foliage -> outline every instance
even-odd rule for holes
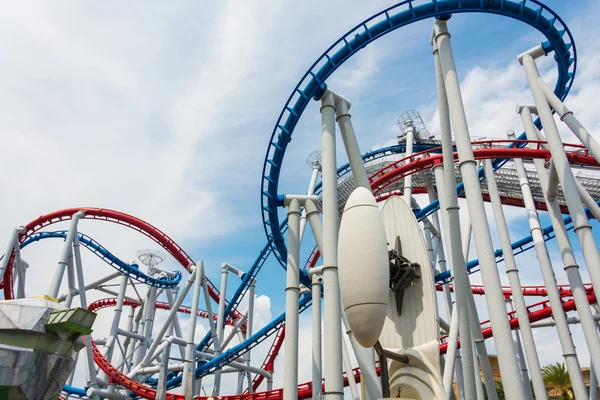
[[[557,363],[555,364],[546,366],[542,368],[542,374],[548,393],[551,397],[550,398],[565,400],[573,399],[574,397],[568,372],[565,367],[564,363]]]

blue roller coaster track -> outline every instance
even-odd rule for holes
[[[326,50],[312,65],[297,84],[282,110],[272,132],[263,167],[261,187],[261,202],[264,228],[267,238],[267,243],[247,273],[242,277],[242,281],[226,310],[227,317],[239,305],[249,286],[272,252],[285,269],[286,249],[283,234],[287,228],[287,220],[279,221],[277,210],[280,205],[278,189],[280,175],[285,153],[296,125],[311,99],[318,99],[325,91],[327,78],[348,59],[372,42],[392,31],[424,19],[445,16],[457,13],[486,13],[500,15],[522,21],[542,33],[548,40],[542,44],[547,53],[553,52],[558,71],[558,77],[554,92],[561,100],[565,99],[573,83],[577,64],[575,44],[568,28],[559,16],[538,0],[432,0],[426,4],[413,5],[414,0],[405,0],[375,15],[354,27]],[[232,361],[273,334],[284,324],[286,314],[281,314],[245,341],[233,347],[211,361],[199,365],[196,371],[197,378],[208,374]],[[369,152],[362,157],[365,161],[404,152],[404,145],[397,145]],[[530,248],[532,240],[529,236],[512,243],[512,248],[521,252]],[[439,202],[433,202],[415,213],[420,220],[439,208]],[[136,275],[136,269],[127,263],[107,262],[125,273]],[[311,304],[311,296],[303,296],[300,301],[300,311],[306,310]],[[208,335],[198,344],[198,349],[204,350],[210,346],[212,338]],[[173,388],[181,384],[181,375],[169,380],[168,387]],[[552,237],[552,226],[544,228],[544,239],[549,241]],[[64,386],[66,392],[80,395],[82,389]],[[447,283],[450,275],[438,274],[436,282]],[[348,173],[350,166],[346,164],[338,169],[338,176]],[[473,259],[468,266],[470,273],[475,272],[478,261]],[[436,146],[417,145],[415,151],[426,150]],[[498,168],[507,160],[495,160],[494,167]],[[105,248],[100,258],[111,260]],[[304,284],[309,283],[305,271],[301,278]],[[494,254],[500,259],[503,253],[498,249]],[[463,193],[462,185],[457,185],[457,193]],[[565,223],[569,226],[570,218],[565,216]],[[320,183],[315,190],[317,195],[320,191]],[[536,121],[537,127],[541,128],[540,122]],[[52,237],[48,235],[35,240]],[[484,179],[482,169],[479,176]],[[149,279],[143,283],[151,284]]]
[[[434,0],[425,4],[414,5],[412,0],[406,0],[376,14],[354,27],[328,48],[312,65],[300,80],[290,95],[279,116],[271,135],[263,166],[263,178],[261,184],[261,203],[264,227],[268,240],[273,243],[275,255],[281,264],[285,264],[287,250],[281,230],[277,209],[281,204],[278,189],[280,175],[285,153],[296,125],[311,99],[320,99],[326,88],[325,80],[341,65],[367,45],[387,34],[397,29],[428,18],[446,16],[457,13],[486,13],[500,15],[521,21],[541,32],[548,40],[542,44],[546,53],[553,51],[558,71],[558,77],[554,92],[560,98],[564,100],[572,85],[577,65],[575,44],[569,29],[557,14],[537,0]],[[417,217],[421,219],[435,211],[439,206],[439,202],[435,201],[421,210]],[[507,160],[496,160],[493,168],[498,168]],[[463,189],[462,184],[456,188],[460,193]],[[541,128],[540,122],[536,119],[536,125]],[[479,176],[483,179],[483,168]],[[523,133],[519,138],[525,138]]]

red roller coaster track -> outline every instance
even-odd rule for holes
[[[99,219],[120,224],[141,232],[155,241],[171,254],[187,269],[194,263],[189,256],[169,237],[153,226],[137,218],[116,211],[94,208],[73,208],[42,216],[26,226],[26,234],[20,235],[19,240],[23,241],[27,236],[50,224],[70,219],[77,211],[83,211],[86,218]],[[432,149],[403,159],[389,165],[374,174],[370,179],[374,193],[378,194],[398,180],[414,173],[429,169],[442,162],[442,154],[433,154]],[[483,146],[489,145],[489,148],[474,149],[474,159],[521,158],[550,159],[550,152],[540,148],[541,142],[532,142],[538,144],[538,149],[520,148],[493,148],[493,144],[506,141],[487,141],[472,143]],[[135,395],[151,399],[155,398],[156,393],[154,389],[134,381],[128,378],[107,362],[94,344],[94,360],[103,371],[107,373],[111,381],[131,390]],[[588,166],[598,166],[598,163],[578,146],[566,145],[577,149],[566,154],[570,163]],[[265,392],[228,396],[223,396],[222,399],[283,399],[283,389],[277,389]],[[277,334],[263,367],[271,370],[285,336],[282,328]],[[531,312],[528,317],[532,323],[552,316],[552,310],[544,301],[530,306],[532,308],[542,305],[541,309]],[[6,299],[12,298],[11,263],[9,263],[3,283]],[[299,398],[309,398],[312,394],[312,381],[299,385]],[[544,287],[523,287],[523,293],[529,295],[545,296]],[[575,304],[573,299],[563,302],[562,307],[565,312],[575,310]],[[312,268],[320,258],[318,250],[312,253],[308,263]],[[218,291],[211,283],[210,288],[212,298],[218,301]],[[588,288],[588,299],[591,304],[597,302],[594,293]],[[492,336],[491,327],[481,330],[485,339]],[[511,329],[518,329],[518,318],[510,318]],[[167,399],[184,399],[183,395],[168,393]],[[360,372],[358,368],[352,371],[354,380],[359,380]],[[479,285],[473,288],[475,294],[483,294],[483,290]],[[439,353],[444,354],[448,345],[442,342]],[[570,290],[565,285],[562,292],[566,297],[570,294]],[[516,199],[509,199],[512,205],[523,205]],[[254,380],[253,389],[257,388],[261,381]],[[384,194],[379,196],[380,201],[387,197]],[[94,307],[100,308],[101,304],[93,303]],[[102,303],[106,306],[112,304],[111,301]],[[348,384],[347,375],[343,383]],[[456,152],[453,157],[458,161]],[[507,289],[505,295],[511,295]],[[90,310],[94,309],[90,304]]]

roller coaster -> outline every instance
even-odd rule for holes
[[[359,23],[328,48],[303,75],[280,112],[268,142],[261,178],[261,209],[266,243],[253,263],[244,267],[222,263],[219,287],[208,278],[203,260],[194,260],[172,238],[148,222],[120,211],[90,207],[73,207],[49,213],[13,230],[0,263],[0,358],[29,361],[0,362],[0,399],[104,398],[109,399],[296,399],[315,398],[498,399],[485,340],[493,340],[503,389],[506,399],[548,399],[532,329],[554,325],[575,398],[596,398],[600,367],[599,310],[594,290],[600,290],[600,258],[590,219],[600,220],[600,146],[564,103],[574,81],[577,64],[576,45],[563,19],[539,0],[406,0],[384,10]],[[327,85],[328,77],[360,50],[391,32],[429,18],[434,26],[431,38],[440,118],[439,135],[430,135],[417,112],[403,113],[398,144],[361,153],[350,115],[351,103]],[[531,90],[533,104],[514,104],[524,126],[521,135],[509,130],[506,139],[475,138],[469,132],[450,40],[451,16],[461,13],[494,14],[524,23],[540,32],[546,40],[517,56]],[[320,102],[321,151],[310,160],[312,174],[305,194],[282,193],[279,185],[285,155],[300,118],[311,101]],[[149,238],[190,274],[124,261],[78,228],[81,220],[117,224]],[[285,269],[285,312],[255,330],[255,286],[268,259],[275,259]],[[27,265],[20,251],[47,239],[62,240],[62,250],[44,298],[27,297]],[[312,315],[312,380],[299,383],[299,315],[310,308]],[[522,286],[515,255],[527,252],[535,253],[542,279],[537,286]],[[590,358],[590,385],[587,389],[571,333],[573,323],[580,324]],[[113,269],[104,278],[86,282],[81,246]],[[517,240],[507,224],[504,206],[521,207],[530,234]],[[552,90],[539,75],[535,59],[552,55],[558,78]],[[93,314],[109,308],[114,313],[107,338],[93,337]],[[558,246],[568,282],[558,284],[546,243]],[[562,143],[554,115],[574,133],[580,143]],[[336,124],[349,162],[339,167],[336,162]],[[257,362],[251,351],[271,339],[266,359]],[[36,379],[20,379],[16,368],[40,369]],[[481,322],[474,297],[484,299],[489,320]],[[584,282],[575,256],[581,255],[592,282]],[[223,376],[237,373],[237,387],[224,390]],[[203,338],[197,335],[198,317],[208,320],[209,330]],[[85,369],[85,385],[73,385],[74,371]],[[233,296],[227,296],[230,274],[240,279]],[[86,293],[98,291],[111,296],[88,302]],[[458,200],[464,199],[469,218],[460,220]],[[32,324],[22,322],[32,308],[40,310]],[[493,247],[491,228],[497,229],[501,247]],[[275,371],[275,360],[283,350],[283,371]],[[316,244],[305,261],[299,256],[308,244]],[[471,284],[469,274],[480,273],[482,285]],[[283,377],[283,388],[273,388],[275,373]],[[537,211],[546,211],[551,224],[543,225]],[[203,382],[211,382],[212,393],[203,393]],[[472,238],[477,258],[468,258]],[[52,230],[55,225],[70,224],[68,229]],[[157,320],[157,309],[167,316]],[[502,287],[501,276],[510,283]]]

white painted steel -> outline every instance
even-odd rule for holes
[[[315,186],[320,170],[320,165],[317,161],[313,161],[313,169],[310,181],[307,192],[307,195],[313,195]],[[307,221],[306,213],[306,209],[303,208],[300,221],[300,244],[301,244],[304,236],[305,228]]]
[[[136,375],[139,369],[148,366],[153,357],[154,354],[170,324],[177,314],[178,310],[191,287],[192,287],[199,269],[194,267],[193,271],[190,275],[186,283],[174,304],[172,306],[166,319],[161,327],[152,343],[149,347],[144,358],[127,376],[131,378]]]
[[[196,270],[197,270],[194,282],[194,286],[190,316],[189,320],[188,333],[186,345],[186,349],[185,362],[182,380],[182,384],[186,400],[191,400],[194,394],[194,383],[195,357],[194,352],[195,348],[195,334],[198,310],[198,306],[200,299],[200,292],[202,288],[202,281],[204,278],[204,261],[199,261],[196,265]]]
[[[323,215],[323,243],[322,256],[324,267],[323,275],[325,299],[324,310],[324,352],[325,398],[329,400],[343,400],[342,355],[341,344],[342,336],[340,320],[341,320],[341,306],[337,256],[338,246],[338,233],[339,223],[338,218],[337,185],[336,150],[334,95],[327,92],[321,101],[322,141],[322,193]]]
[[[562,102],[546,84],[541,77],[538,77],[538,85],[549,104],[553,108],[563,121],[597,161],[600,162],[600,145],[578,120],[574,115],[572,111],[567,108]]]
[[[564,148],[549,105],[539,84],[539,74],[535,62],[531,56],[524,56],[523,65],[537,109],[540,118],[544,127],[545,134],[552,157],[553,164],[556,168],[567,206],[573,222],[574,230],[577,236],[595,291],[600,294],[600,255],[593,236],[592,228],[589,223],[577,190],[574,177],[569,165]],[[600,341],[596,335],[596,342],[590,350],[596,359],[600,361]],[[587,346],[591,346],[589,340]]]
[[[371,189],[362,156],[351,120],[351,116],[349,112],[350,104],[345,100],[340,98],[336,103],[336,114],[341,136],[343,141],[348,159],[350,164],[356,187],[364,187],[370,191]]]
[[[317,384],[312,384],[312,394],[313,398],[317,398],[321,395],[322,385],[317,383],[322,382],[322,343],[321,320],[321,282],[318,275],[311,275],[312,283],[312,382]]]
[[[381,398],[382,394],[381,384],[376,372],[375,367],[374,352],[372,348],[366,348],[359,344],[353,334],[347,319],[346,313],[342,312],[342,318],[347,334],[349,338],[355,355],[363,376],[368,400],[373,400]],[[322,252],[323,246],[323,228],[322,223],[315,205],[311,202],[307,200],[305,207],[311,228],[318,247]],[[311,278],[315,276],[322,277],[325,268],[323,266],[310,269],[309,274]],[[313,324],[313,329],[318,325],[317,329],[321,330],[320,325]],[[313,390],[321,391],[321,386],[316,389],[313,385]]]
[[[452,136],[450,122],[450,111],[448,101],[447,91],[437,37],[434,42],[434,57],[438,90],[438,104],[440,116],[440,127],[442,144],[444,180],[436,180],[437,186],[444,185],[445,199],[440,198],[440,202],[442,215],[447,217],[443,221],[446,226],[446,246],[450,251],[451,270],[454,277],[455,292],[455,307],[453,312],[457,312],[459,334],[462,339],[461,352],[462,376],[465,392],[464,397],[469,400],[476,398],[476,390],[473,378],[474,361],[471,348],[472,342],[468,311],[468,302],[467,295],[470,285],[466,270],[466,264],[461,245],[460,219],[458,202],[455,190],[456,180],[454,165]]]
[[[77,235],[77,226],[79,221],[84,215],[83,211],[79,211],[72,216],[72,218],[63,247],[61,255],[59,259],[57,267],[54,273],[47,293],[50,297],[57,298],[60,288],[71,251],[75,236]],[[13,250],[11,246],[10,251],[4,254],[11,254]],[[16,245],[16,238],[12,245]]]
[[[78,285],[80,293],[80,304],[81,308],[87,309],[87,296],[85,291],[85,287],[82,262],[81,257],[79,239],[78,241],[77,223],[72,225],[73,231],[72,242],[68,242],[70,247],[72,244],[72,251],[74,256]],[[92,390],[97,389],[96,371],[93,358],[93,353],[90,335],[85,335],[86,363],[86,385]],[[77,221],[84,215],[83,212],[79,211],[71,217]],[[96,395],[92,395],[92,400],[97,400],[100,398]],[[70,251],[63,250],[63,254],[70,254]]]
[[[300,204],[298,200],[295,199],[290,202],[288,209],[288,230],[286,280],[285,294],[286,296],[286,313],[285,317],[286,335],[284,343],[284,365],[283,392],[284,400],[296,400],[298,396],[298,361],[299,331],[299,261],[300,253],[299,242]]]
[[[513,159],[520,182],[524,203],[536,254],[548,295],[548,299],[552,308],[552,314],[555,321],[563,355],[567,369],[569,373],[572,385],[576,396],[582,396],[585,391],[585,387],[583,380],[579,363],[571,335],[566,320],[566,316],[562,309],[562,304],[550,258],[547,250],[538,216],[525,170],[521,159]],[[531,129],[526,118],[523,121],[526,132]],[[530,113],[526,112],[531,121]],[[543,174],[538,174],[538,177],[543,177]]]
[[[573,296],[581,321],[581,325],[592,361],[598,363],[600,359],[600,339],[592,315],[577,261],[574,254],[556,197],[553,193],[555,188],[550,187],[551,183],[550,175],[543,168],[542,160],[535,160],[534,164],[538,173],[539,181],[547,203],[548,211],[562,259],[565,272],[572,289]],[[540,137],[542,134],[531,128],[533,124],[527,107],[523,107],[521,114],[522,119],[527,125],[528,137]],[[583,247],[589,238],[579,235],[582,231],[581,227],[574,225],[574,231],[581,237],[580,242],[585,260],[586,252],[593,260],[594,254],[599,255],[596,248],[586,251]],[[577,202],[583,212],[583,206],[577,192],[576,183],[567,187],[575,187],[572,193],[567,194],[567,190],[563,185],[563,191],[565,198],[570,197],[573,202]],[[553,159],[553,164],[556,168],[557,175],[561,175],[564,181],[567,177],[562,175],[571,173],[567,163],[567,171],[561,167],[559,161]],[[600,270],[587,268],[593,284],[600,284]],[[591,234],[591,227],[587,222],[586,218],[587,232]],[[538,111],[544,110],[544,106],[537,106]],[[525,65],[529,65],[529,61],[526,57],[524,61]],[[546,132],[550,133],[552,129],[546,128]],[[597,370],[598,374],[597,378],[600,377],[600,371]],[[573,196],[577,196],[578,200],[574,200]],[[562,150],[564,155],[563,146],[559,144]],[[542,96],[541,101],[546,101]],[[592,242],[596,243],[592,236]],[[574,177],[572,183],[575,183]]]
[[[351,361],[349,355],[346,344],[345,340],[342,340],[343,361],[345,370],[346,372],[352,397],[353,400],[360,400],[355,379],[354,378]]]
[[[542,400],[547,398],[547,393],[542,375],[536,347],[523,294],[522,295],[519,273],[511,246],[511,241],[508,229],[500,198],[491,160],[487,160],[483,162],[495,221],[503,253],[505,267],[513,295],[512,296],[514,301],[520,328],[523,339],[524,348],[531,376],[534,391],[536,399]]]
[[[413,155],[414,134],[415,130],[411,120],[405,124],[406,142],[405,157],[409,157]],[[404,189],[403,193],[404,201],[412,208],[412,175],[409,175],[404,178]],[[410,162],[410,159],[405,162]]]
[[[497,268],[487,219],[482,198],[480,183],[471,145],[469,132],[453,56],[446,21],[437,20],[435,24],[435,39],[437,43],[441,63],[457,150],[460,161],[459,167],[465,187],[465,193],[470,217],[472,222],[477,253],[480,264],[482,280],[486,291],[487,306],[494,335],[494,341],[498,356],[498,362],[502,378],[505,393],[508,398],[525,398],[525,389],[521,380],[513,342],[510,333],[510,326],[504,308],[500,279]],[[466,398],[471,398],[473,393],[469,392]],[[463,358],[468,354],[464,349]]]

